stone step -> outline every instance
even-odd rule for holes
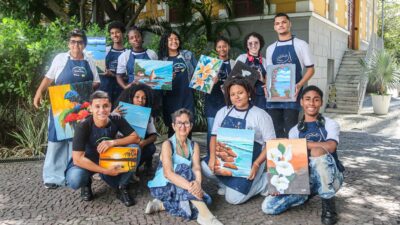
[[[360,62],[360,59],[364,59],[365,57],[350,56],[344,56],[342,59],[342,61],[351,61]]]
[[[346,104],[344,105],[336,104],[337,108],[335,109],[338,109],[350,111],[357,112],[359,108],[358,105],[350,105]]]
[[[337,93],[338,92],[349,92],[358,91],[357,88],[358,87],[350,87],[336,86]]]
[[[335,101],[338,107],[341,108],[344,106],[352,106],[353,108],[358,105],[358,100],[354,101],[344,101],[335,99],[337,100]]]
[[[346,59],[348,60],[344,59],[343,59],[341,63],[341,65],[354,65],[361,66],[358,58],[358,60],[352,60]]]
[[[342,95],[340,96],[336,95],[336,100],[339,101],[347,101],[354,102],[358,102],[358,96],[346,96]]]
[[[327,108],[326,107],[325,112],[330,113],[345,114],[358,114],[358,110],[347,110],[336,108]]]
[[[346,82],[340,83],[335,82],[335,87],[338,88],[352,88],[357,89],[359,85],[360,84],[353,82],[355,83],[350,83]]]

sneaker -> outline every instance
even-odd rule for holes
[[[47,189],[58,189],[56,188],[60,187],[60,185],[53,183],[44,183],[44,187]]]
[[[205,219],[207,218],[198,217],[197,219],[197,222],[201,225],[224,225],[214,216],[210,218]]]
[[[157,212],[162,211],[162,204],[163,204],[160,200],[156,199],[151,200],[153,201],[149,201],[147,205],[145,210],[145,214],[151,214]]]
[[[226,188],[224,187],[220,187],[222,188],[219,188],[217,192],[218,194],[219,195],[224,196],[226,192]]]
[[[91,184],[88,185],[84,187],[81,187],[81,196],[82,200],[87,201],[92,201],[93,199],[93,193],[91,188]]]
[[[126,207],[129,207],[136,204],[135,200],[130,195],[128,191],[127,186],[123,185],[122,184],[119,188],[117,196],[118,199],[122,201]]]

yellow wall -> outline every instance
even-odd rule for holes
[[[285,13],[292,13],[296,12],[296,0],[270,0],[271,4],[275,4],[276,6],[276,13],[284,12]]]
[[[318,14],[324,17],[326,17],[327,14],[326,14],[328,7],[328,5],[325,0],[311,0],[311,1],[313,5],[313,11]]]
[[[162,9],[158,10],[157,7],[157,0],[149,0],[146,4],[146,11],[143,10],[140,14],[138,18],[139,20],[144,19],[148,19],[152,18],[153,19],[164,16],[165,14],[165,9]]]
[[[337,21],[337,25],[338,25],[341,27],[346,29],[348,24],[348,17],[347,19],[348,13],[348,6],[344,0],[336,0],[337,8],[337,9],[335,13],[335,17]]]

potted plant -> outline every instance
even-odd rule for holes
[[[389,88],[395,88],[399,84],[400,80],[400,72],[397,66],[396,60],[392,53],[384,50],[374,51],[371,57],[367,60],[362,60],[361,64],[364,70],[364,74],[368,77],[369,83],[376,88],[376,93],[371,94],[373,108],[374,114],[387,114],[390,105],[391,95],[387,93]]]

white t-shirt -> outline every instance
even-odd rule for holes
[[[255,131],[255,142],[256,142],[264,146],[264,143],[276,137],[272,120],[270,116],[264,110],[259,108],[256,106],[252,106],[249,111],[246,118],[246,129],[250,129]],[[225,106],[218,111],[215,117],[213,128],[211,134],[216,136],[218,128],[222,126],[221,125],[225,117],[228,113],[232,107]],[[242,119],[245,117],[246,111],[239,111],[234,108],[229,114],[230,117],[238,118]]]
[[[55,80],[57,79],[63,70],[67,63],[70,56],[70,51],[66,52],[57,54],[53,60],[51,65],[45,76],[50,79]],[[93,74],[93,82],[100,82],[100,79],[94,62],[92,58],[88,57],[84,52],[84,58],[88,63]]]
[[[156,134],[157,134],[157,131],[154,124],[154,120],[153,117],[150,117],[150,120],[147,126],[146,133],[147,135]]]
[[[127,63],[129,59],[130,53],[131,55],[132,50],[128,50],[124,52],[118,57],[117,74],[124,74],[126,73],[126,69]],[[157,54],[152,50],[150,49],[146,49],[148,50],[138,53],[133,52],[134,55],[137,56],[145,54],[147,54],[151,60],[157,60],[158,58]]]
[[[295,37],[294,36],[293,42],[296,54],[300,62],[302,69],[304,69],[304,67],[313,67],[314,65],[310,49],[308,43],[302,40]],[[292,45],[292,39],[285,41],[277,41],[267,47],[266,54],[267,61],[266,65],[269,66],[269,65],[273,65],[272,60],[272,56],[276,46],[279,46]]]
[[[331,140],[333,140],[339,143],[340,126],[339,125],[337,122],[327,117],[324,117],[325,121],[325,129],[327,133],[326,140],[326,141]],[[294,139],[299,138],[299,131],[296,124],[291,130],[290,130],[288,135],[289,139]]]

